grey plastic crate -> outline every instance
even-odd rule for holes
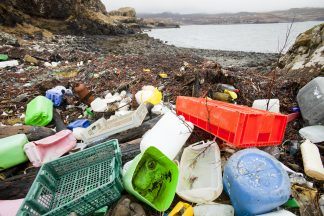
[[[299,91],[297,96],[297,100],[300,108],[303,119],[310,125],[317,125],[319,124],[324,125],[324,77],[317,77],[311,81],[301,89]]]
[[[117,119],[106,120],[103,118],[98,120],[87,128],[87,129],[83,135],[84,141],[88,143],[88,142],[92,142],[94,140],[102,138],[100,137],[105,137],[105,138],[120,132],[133,128],[140,126],[144,120],[148,112],[145,104],[141,104],[135,111],[126,115],[116,118]]]

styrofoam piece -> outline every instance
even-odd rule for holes
[[[19,199],[15,200],[0,200],[0,216],[16,216],[18,212],[20,206],[23,202],[24,199]]]
[[[145,104],[141,104],[137,109],[137,110],[125,115],[121,116],[117,118],[106,120],[102,118],[98,120],[87,128],[86,129],[82,135],[84,141],[89,142],[91,142],[97,139],[99,139],[103,137],[108,137],[112,135],[132,128],[140,126],[144,120],[148,112]]]
[[[192,123],[185,121],[182,116],[178,116],[170,110],[165,113],[163,117],[159,120],[153,128],[145,133],[141,142],[140,146],[141,152],[143,152],[152,145],[157,148],[166,155],[169,159],[173,160],[179,152],[191,134],[194,127]]]
[[[82,140],[82,135],[86,129],[86,128],[79,127],[77,128],[73,128],[73,133],[74,137],[78,140]]]
[[[106,103],[110,104],[111,103],[118,102],[116,101],[121,101],[122,99],[122,98],[119,93],[115,93],[113,96],[111,93],[108,93],[105,97],[105,99]]]
[[[301,149],[304,167],[304,170],[307,175],[318,180],[324,180],[324,169],[319,150],[317,146],[309,141],[310,140],[306,140],[305,142],[301,144]]]
[[[234,208],[230,205],[221,204],[213,203],[209,203],[211,204],[206,204],[198,205],[194,207],[194,215],[197,216],[234,216]]]
[[[270,99],[270,102],[269,99],[259,99],[254,101],[252,107],[258,109],[262,110],[266,110],[272,112],[280,113],[280,103],[279,99]]]
[[[74,148],[76,144],[76,140],[70,130],[63,130],[53,135],[40,140],[27,143],[24,147],[24,151],[29,159],[35,167],[39,167],[43,164],[58,158]]]
[[[96,98],[95,100],[91,102],[91,107],[94,112],[103,112],[107,110],[107,104],[106,100],[100,98]]]
[[[0,62],[0,68],[11,67],[20,65],[18,64],[20,63],[16,60],[8,60],[10,61],[6,61]]]
[[[258,215],[259,216],[296,216],[296,215],[286,210],[281,210],[277,211],[264,214]]]
[[[314,125],[316,126],[311,126],[305,127],[299,130],[299,134],[304,138],[309,140],[313,143],[315,143],[324,142],[324,126],[322,125]]]
[[[219,147],[215,142],[211,141],[206,142],[206,143],[202,141],[194,144],[184,149],[181,159],[179,167],[180,172],[179,175],[179,179],[177,189],[177,194],[183,199],[190,202],[197,203],[207,203],[211,202],[217,198],[222,192],[223,188],[222,179],[221,160]]]

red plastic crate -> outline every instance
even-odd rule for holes
[[[229,144],[241,148],[246,147],[269,146],[279,145],[283,139],[287,123],[287,116],[282,114],[275,113],[256,109],[245,106],[238,105],[202,98],[197,98],[178,96],[176,103],[177,114],[183,116],[186,120],[191,122],[196,126],[216,136],[225,141]]]

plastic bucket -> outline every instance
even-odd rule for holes
[[[149,205],[158,211],[164,211],[168,209],[172,203],[175,195],[178,178],[178,168],[174,162],[172,161],[156,148],[152,146],[150,147],[144,152],[135,157],[133,161],[130,165],[123,176],[123,180],[125,189],[136,197],[140,200]]]

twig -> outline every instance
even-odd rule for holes
[[[269,106],[271,97],[272,89],[273,91],[274,84],[276,80],[276,71],[279,66],[281,55],[282,57],[282,54],[286,48],[288,44],[289,37],[291,33],[292,28],[295,20],[295,16],[287,29],[284,43],[281,49],[279,50],[277,59],[276,64],[276,68],[275,68],[272,70],[273,74],[272,79],[269,84],[269,86],[267,94],[268,101],[267,102],[267,106],[266,110],[269,110]],[[279,40],[278,42],[278,49],[279,47]]]

